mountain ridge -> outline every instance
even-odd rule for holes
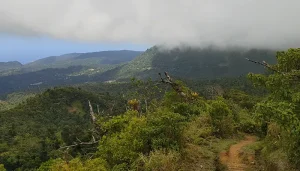
[[[52,56],[40,59],[30,63],[24,65],[24,68],[44,68],[42,69],[49,68],[65,68],[76,65],[89,66],[99,66],[107,64],[110,65],[118,64],[126,62],[128,62],[136,57],[142,53],[142,51],[122,50],[111,50],[109,51],[88,52],[86,53],[73,53],[65,54],[58,56]]]
[[[90,61],[90,65],[82,66],[72,64],[68,67],[49,68],[24,72],[19,72],[15,74],[0,77],[0,95],[32,88],[31,83],[43,82],[43,88],[61,85],[69,85],[90,82],[118,82],[129,81],[134,77],[140,79],[159,79],[158,73],[168,71],[174,78],[195,80],[237,77],[244,76],[250,72],[255,73],[261,73],[265,72],[265,67],[248,62],[245,58],[247,58],[258,61],[265,61],[271,64],[276,61],[275,55],[275,51],[263,49],[252,49],[248,50],[234,49],[230,49],[198,48],[186,48],[184,49],[176,48],[168,50],[162,50],[155,46],[148,49],[130,61],[118,64],[107,64],[95,65],[95,58],[93,53],[88,54],[77,60],[81,63]],[[77,58],[81,56],[73,53],[72,56],[65,55],[63,57],[67,62],[69,58]],[[54,59],[48,58],[48,60],[56,60]]]
[[[37,60],[23,65],[19,62],[15,61],[16,62],[11,62],[0,64],[0,76],[3,76],[19,74],[30,72],[33,72],[45,69],[58,68],[66,68],[76,66],[84,66],[87,70],[93,68],[93,69],[98,68],[102,72],[111,69],[117,65],[128,62],[134,59],[134,58],[142,53],[142,51],[124,50],[108,50],[106,51],[91,52],[83,53],[69,53],[57,56],[51,56],[43,58]],[[12,67],[7,67],[7,65],[13,63],[18,63],[18,65],[10,66]]]

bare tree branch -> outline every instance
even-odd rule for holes
[[[261,62],[252,60],[248,58],[244,58],[249,61],[263,66],[275,72],[279,73],[284,74],[284,73],[277,70],[273,68],[267,63],[265,61]]]
[[[165,79],[162,78],[161,73],[159,73],[160,79],[161,77],[161,82],[163,83],[170,84],[173,89],[180,95],[183,97],[186,97],[186,95],[182,90],[181,86],[178,84],[172,81],[172,79],[167,72],[164,72],[164,73],[166,77]]]
[[[76,137],[76,138],[81,144],[81,140]]]
[[[59,148],[61,149],[67,149],[67,150],[71,147],[75,147],[81,145],[92,145],[97,143],[101,140],[95,140],[95,138],[92,134],[92,141],[88,142],[82,142],[77,136],[76,138],[78,142],[74,142],[74,144],[73,145],[63,146]]]
[[[65,146],[60,147],[60,149],[69,149],[71,147],[75,147],[81,145],[93,145],[98,143],[100,141],[93,141],[91,142],[84,142],[76,143],[76,141],[73,145]]]

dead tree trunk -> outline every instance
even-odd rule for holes
[[[159,73],[160,79],[161,77],[161,82],[164,83],[171,85],[171,86],[173,89],[174,90],[182,97],[186,98],[187,95],[183,92],[181,85],[180,85],[177,83],[173,82],[172,78],[169,76],[167,72],[164,72],[166,78],[163,79],[161,75],[161,73]]]
[[[88,103],[90,110],[90,114],[92,123],[94,126],[91,131],[92,133],[91,141],[87,142],[83,142],[79,139],[76,136],[77,141],[72,144],[73,145],[63,146],[59,148],[62,149],[66,149],[66,152],[69,148],[78,146],[83,145],[94,145],[98,143],[99,141],[100,140],[96,140],[93,134],[94,133],[97,131],[97,126],[98,126],[96,121],[97,119],[93,110],[93,108],[90,101],[88,101]],[[99,113],[99,109],[98,107],[98,111]]]
[[[92,118],[92,123],[95,123],[96,119],[92,106],[90,102],[91,101],[88,101],[90,110],[91,120]]]

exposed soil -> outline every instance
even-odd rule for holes
[[[257,137],[253,136],[247,135],[244,140],[241,141],[236,144],[231,146],[228,152],[224,152],[220,153],[220,162],[227,167],[229,171],[245,171],[251,167],[251,165],[244,163],[240,154],[242,151],[241,152],[242,147],[249,145],[253,143],[257,140]],[[254,161],[254,156],[247,156],[249,162]]]
[[[73,107],[68,107],[67,110],[68,108],[68,113],[76,113],[77,112],[77,108]]]

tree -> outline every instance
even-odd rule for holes
[[[266,134],[266,129],[269,123],[275,123],[281,127],[288,137],[290,142],[287,144],[285,146],[291,161],[298,166],[300,166],[300,96],[300,48],[297,49],[290,49],[286,51],[277,52],[276,58],[278,63],[274,65],[270,65],[265,62],[250,61],[260,64],[267,68],[269,72],[265,75],[259,74],[254,74],[250,73],[248,76],[253,82],[257,86],[262,86],[266,88],[269,92],[268,98],[264,101],[256,105],[256,117],[260,120]]]

